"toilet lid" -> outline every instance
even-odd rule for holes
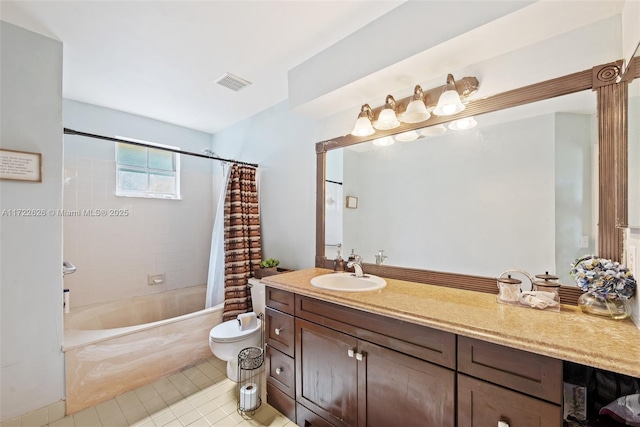
[[[220,324],[211,329],[210,334],[210,340],[218,342],[229,342],[241,340],[260,330],[262,323],[260,319],[257,319],[257,327],[253,329],[247,329],[241,332],[237,319],[232,319],[234,320],[227,321]]]

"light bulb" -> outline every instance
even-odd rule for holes
[[[459,119],[454,121],[449,124],[449,129],[454,130],[465,130],[470,129],[476,126],[477,125],[477,121],[472,117],[466,117],[468,118]]]
[[[395,142],[393,138],[389,136],[384,137],[373,140],[373,144],[379,146],[388,146],[394,144]]]
[[[394,139],[401,142],[412,141],[418,139],[419,136],[417,132],[412,130],[395,135]]]

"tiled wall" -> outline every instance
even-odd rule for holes
[[[74,307],[202,284],[207,281],[211,234],[215,209],[213,202],[218,196],[212,192],[220,186],[220,174],[212,176],[210,164],[189,167],[190,162],[212,162],[207,159],[187,159],[182,155],[181,187],[183,200],[147,199],[115,196],[115,161],[92,157],[65,155],[64,210],[80,212],[80,216],[64,216],[64,258],[77,266],[77,272],[64,278],[64,286],[70,289],[70,306]],[[128,216],[93,217],[82,215],[82,209],[128,210]],[[166,282],[160,285],[148,286],[148,274],[165,273]]]

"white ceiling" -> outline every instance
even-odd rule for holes
[[[212,133],[261,111],[287,98],[287,73],[290,69],[397,6],[404,1],[90,1],[20,1],[0,2],[0,17],[5,21],[62,41],[64,45],[63,72],[63,97],[128,112]],[[226,71],[250,81],[252,85],[237,93],[215,84],[215,80]]]
[[[147,1],[0,1],[0,18],[28,29],[61,40],[64,44],[63,97],[128,112],[211,133],[216,132],[287,99],[287,72],[322,51],[403,3],[403,1]],[[450,49],[457,43],[456,58],[467,57],[459,45],[468,46],[475,61],[486,59],[503,52],[494,50],[514,49],[620,12],[623,1],[598,1],[600,7],[584,7],[592,2],[585,2],[577,9],[567,6],[558,14],[559,3],[578,5],[575,1],[544,0],[478,29],[482,35],[470,31],[469,38],[484,40],[481,46],[459,37],[434,48],[441,53],[446,43]],[[402,68],[416,68],[414,63],[425,55],[420,55],[399,63],[395,68],[384,70],[340,90],[341,105],[352,98],[361,98],[374,86],[371,79],[383,79],[389,86],[390,72],[404,76]],[[226,71],[253,82],[250,86],[237,93],[214,83]],[[505,28],[514,28],[519,37],[507,48],[505,43],[486,42],[504,40]],[[335,98],[333,93],[324,98]]]

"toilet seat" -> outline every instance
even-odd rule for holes
[[[241,331],[237,320],[233,319],[220,324],[211,329],[209,336],[210,342],[219,342],[219,343],[240,341],[259,331],[262,325],[262,321],[258,318],[256,327],[252,329],[248,329]]]

